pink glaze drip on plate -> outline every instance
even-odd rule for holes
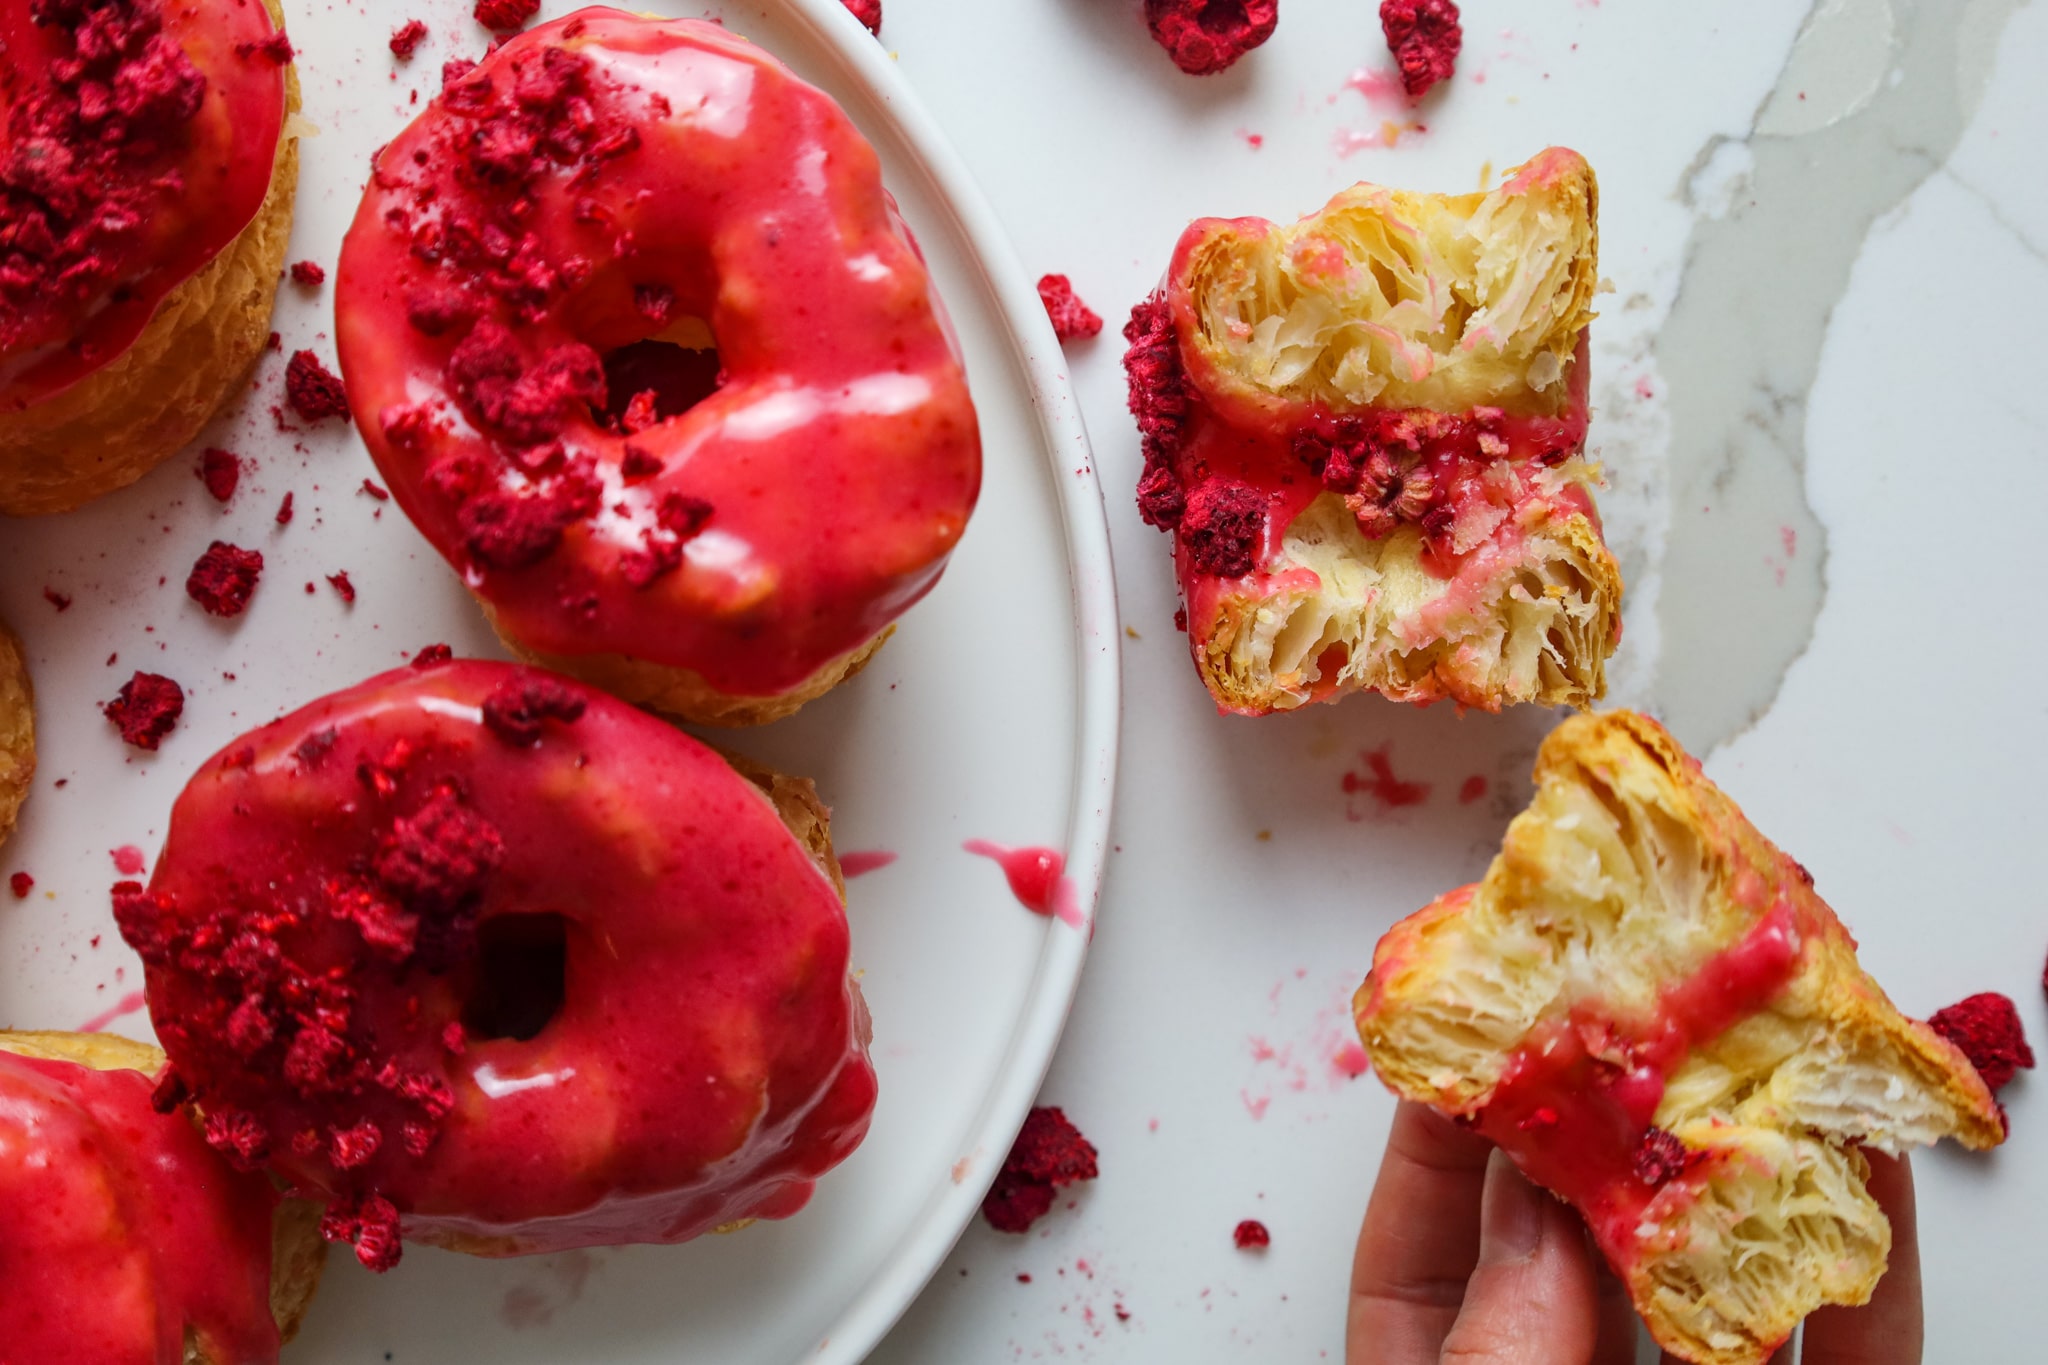
[[[1064,856],[1058,851],[1041,847],[1013,848],[980,839],[969,839],[961,845],[966,852],[993,860],[1003,871],[1013,896],[1026,908],[1036,914],[1055,918],[1077,929],[1087,930],[1088,924],[1072,881],[1064,875]]]
[[[124,995],[112,1006],[79,1025],[76,1031],[82,1033],[93,1033],[100,1032],[117,1019],[143,1009],[146,1003],[145,994],[141,991],[133,991]]]
[[[843,878],[851,879],[879,870],[893,864],[899,858],[895,852],[886,850],[856,850],[839,855],[838,860]]]

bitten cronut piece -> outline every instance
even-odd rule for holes
[[[1659,1344],[1700,1365],[1762,1363],[1815,1307],[1866,1302],[1887,1265],[1890,1225],[1866,1189],[1865,1148],[1895,1154],[1951,1136],[1978,1150],[2003,1141],[2003,1114],[1961,1051],[1897,1010],[1857,962],[1854,942],[1799,864],[1763,838],[1658,724],[1620,711],[1566,720],[1541,746],[1533,804],[1513,822],[1485,880],[1445,895],[1386,934],[1354,1003],[1358,1030],[1379,1076],[1398,1094],[1465,1121],[1503,1147],[1529,1177],[1577,1206]]]

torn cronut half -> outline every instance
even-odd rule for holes
[[[1758,1365],[1818,1306],[1865,1303],[1887,1265],[1890,1225],[1866,1189],[1865,1148],[1893,1154],[1949,1136],[1980,1150],[2003,1141],[2003,1115],[1962,1052],[1898,1011],[1856,961],[1854,942],[1798,864],[1762,837],[1658,724],[1629,712],[1570,718],[1544,741],[1535,771],[1537,791],[1481,883],[1452,892],[1397,925],[1379,942],[1372,971],[1354,1000],[1358,1030],[1378,1074],[1401,1096],[1435,1106],[1498,1143],[1528,1176],[1577,1207],[1661,1346],[1701,1365]]]
[[[1203,680],[1223,710],[1260,714],[1365,689],[1413,703],[1445,698],[1491,711],[1517,701],[1586,706],[1604,693],[1604,664],[1618,637],[1620,580],[1588,492],[1600,475],[1583,457],[1587,420],[1586,334],[1597,277],[1596,178],[1576,152],[1551,148],[1516,170],[1496,191],[1447,197],[1358,184],[1289,227],[1258,219],[1200,219],[1182,235],[1164,288],[1133,310],[1125,365],[1146,456],[1137,499],[1147,522],[1172,532],[1192,652]]]

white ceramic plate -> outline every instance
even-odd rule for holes
[[[1031,287],[982,199],[875,41],[833,0],[735,0],[710,6],[638,2],[675,16],[718,16],[834,95],[880,150],[888,181],[935,272],[964,346],[986,446],[981,507],[945,577],[864,675],[791,721],[730,739],[740,749],[819,781],[841,852],[887,850],[897,861],[850,884],[855,956],[873,1009],[881,1098],[870,1137],[798,1218],[680,1247],[623,1249],[495,1262],[418,1249],[381,1279],[336,1255],[291,1362],[857,1361],[904,1310],[970,1219],[1041,1079],[1069,1007],[1086,949],[1084,934],[1019,908],[993,865],[960,850],[964,839],[1062,847],[1082,905],[1092,913],[1105,853],[1118,721],[1117,628],[1107,532],[1087,444],[1057,344]],[[106,896],[123,845],[155,856],[171,801],[198,762],[237,733],[442,640],[471,655],[498,652],[469,597],[397,510],[361,491],[373,468],[351,429],[278,430],[283,356],[266,358],[250,395],[195,444],[231,448],[253,464],[227,509],[213,503],[182,456],[126,491],[64,518],[0,524],[0,609],[25,639],[38,688],[41,770],[18,832],[0,855],[0,875],[26,870],[36,881],[26,901],[0,894],[0,1026],[72,1029],[127,1005],[106,1027],[148,1038],[136,961],[114,934]],[[333,267],[371,155],[437,88],[444,58],[479,55],[487,40],[461,0],[334,8],[288,2],[310,122],[291,257]],[[98,709],[138,667],[177,678],[189,696],[184,721],[155,756],[126,749]],[[191,563],[215,537],[263,550],[267,568],[248,614],[228,623],[205,617],[181,588]],[[331,284],[315,293],[284,284],[276,317],[286,353],[309,345],[331,364]],[[389,31],[416,15],[432,32],[409,64],[388,53]],[[348,608],[324,579],[344,569],[360,594]],[[273,516],[289,491],[296,515],[282,527]],[[44,590],[72,599],[59,613]]]

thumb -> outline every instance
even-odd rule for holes
[[[1461,1310],[1444,1344],[1441,1359],[1448,1365],[1579,1365],[1592,1358],[1597,1338],[1597,1283],[1581,1224],[1571,1210],[1525,1180],[1503,1153],[1495,1150],[1489,1161],[1483,1196],[1479,1258],[1468,1283]]]

